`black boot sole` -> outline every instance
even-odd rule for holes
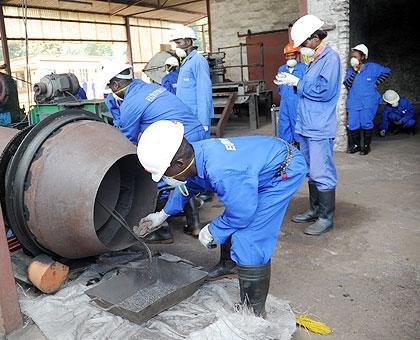
[[[329,231],[334,227],[332,226],[319,233],[309,233],[305,231],[304,232],[303,230],[304,234],[311,236],[319,236],[326,233],[327,232]]]
[[[295,223],[304,223],[313,222],[317,220],[318,218],[319,217],[314,217],[316,218],[305,220],[294,220],[292,217],[291,221]]]

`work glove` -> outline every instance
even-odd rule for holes
[[[138,226],[134,226],[133,228],[133,232],[138,236],[142,238],[155,231],[160,228],[163,223],[170,215],[166,214],[164,210],[162,208],[162,210],[158,212],[152,213],[141,219]]]
[[[381,130],[379,133],[380,137],[385,137],[386,133],[386,130]]]
[[[198,238],[201,244],[207,248],[209,248],[210,249],[215,247],[214,239],[212,235],[209,230],[209,224],[208,224],[203,228],[202,228],[199,234]]]
[[[278,85],[297,86],[298,83],[300,79],[297,77],[287,72],[281,72],[276,75],[276,79],[274,81],[275,84]]]
[[[203,127],[206,133],[209,129],[209,126],[207,126],[203,125]]]

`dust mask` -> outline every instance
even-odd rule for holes
[[[307,47],[303,47],[300,49],[300,53],[303,55],[307,56],[309,58],[313,57],[315,53],[315,50]]]
[[[181,185],[185,185],[186,183],[186,181],[181,181],[171,177],[166,176],[162,176],[162,180],[169,186],[175,188]]]
[[[297,62],[295,59],[288,59],[286,63],[288,67],[293,68],[296,66]]]
[[[114,99],[118,102],[119,101],[123,101],[123,98],[119,97],[118,95],[113,92],[112,91],[112,95]]]
[[[399,102],[398,101],[391,104],[391,106],[395,108],[396,107],[398,107]]]
[[[359,60],[357,58],[353,57],[350,59],[350,63],[352,67],[354,67],[360,64]]]
[[[180,48],[175,48],[175,53],[181,60],[185,58],[187,56],[186,51]]]

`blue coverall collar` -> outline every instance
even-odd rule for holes
[[[199,145],[195,143],[191,143],[192,146],[194,150],[195,158],[195,164],[197,172],[197,177],[199,177],[203,179],[205,178],[204,173],[204,157],[202,148]]]
[[[183,63],[183,64],[188,60],[192,58],[193,56],[197,54],[197,50],[193,49],[195,50],[193,50],[188,54]]]
[[[321,60],[331,51],[331,47],[327,44],[326,43],[324,51],[322,51],[322,52],[317,59],[316,59],[308,65],[308,68],[315,64],[320,60]]]

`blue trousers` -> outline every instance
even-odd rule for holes
[[[291,198],[299,188],[304,180],[307,169],[306,163],[303,157],[299,151],[294,149],[294,155],[291,163],[286,171],[288,176],[285,180],[280,177],[273,178],[272,185],[265,188],[258,192],[258,204],[254,219],[246,228],[240,229],[235,229],[231,235],[231,256],[234,261],[241,265],[255,265],[266,264],[272,256],[276,246],[278,234],[280,230],[284,215]]]
[[[297,110],[297,101],[282,99],[280,106],[278,124],[278,137],[290,143],[297,140],[297,135],[295,134],[295,130]]]
[[[310,137],[300,136],[300,150],[304,156],[309,167],[309,172],[307,176],[309,180],[309,182],[315,184],[318,190],[325,191],[335,189],[337,181],[336,169],[333,158],[333,147],[334,139],[315,139]]]
[[[348,109],[348,122],[347,126],[349,130],[354,130],[361,129],[368,130],[374,128],[374,121],[377,111],[378,105],[367,108],[365,108],[358,110]]]

